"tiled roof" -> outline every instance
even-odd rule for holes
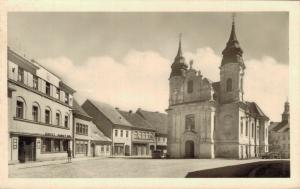
[[[73,113],[76,115],[80,115],[86,117],[90,119],[91,118],[82,108],[74,98],[73,103]]]
[[[155,128],[158,133],[163,134],[167,134],[168,121],[168,117],[167,114],[163,113],[147,111],[140,109],[138,109],[137,112],[139,114],[146,120]]]
[[[118,110],[120,114],[135,127],[141,129],[150,130],[155,131],[155,128],[152,127],[151,124],[138,114],[137,113],[129,112]]]
[[[271,122],[269,127],[269,131],[272,131],[274,127],[275,128],[280,122]]]
[[[284,121],[281,122],[276,126],[272,129],[272,131],[279,132],[283,132],[287,129],[285,128],[289,128],[289,122],[284,120]]]
[[[118,112],[115,108],[108,104],[101,102],[88,99],[94,106],[106,116],[106,118],[110,120],[113,124],[118,125],[128,126],[132,127],[132,125]]]
[[[91,140],[96,141],[102,141],[111,142],[111,139],[107,137],[98,129],[96,125],[92,123],[91,125],[90,123],[91,135]]]
[[[250,114],[254,115],[252,116],[264,117],[268,119],[269,119],[264,113],[258,105],[254,102],[246,102],[248,106],[250,113]]]

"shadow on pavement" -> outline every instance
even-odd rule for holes
[[[186,176],[186,178],[219,178],[242,177],[265,178],[272,178],[277,177],[286,178],[290,177],[290,161],[288,160],[276,160],[272,161],[265,161],[243,164],[239,165],[229,166],[218,168],[204,170],[192,172],[189,172]]]

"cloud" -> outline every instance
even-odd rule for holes
[[[163,57],[158,52],[148,51],[141,52],[131,49],[123,59],[119,61],[107,56],[95,57],[91,57],[80,65],[73,64],[71,60],[66,57],[47,58],[39,61],[44,65],[59,75],[71,86],[77,91],[76,97],[81,104],[86,98],[90,98],[108,103],[116,107],[127,110],[131,109],[134,110],[139,107],[144,109],[163,112],[168,106],[168,98],[169,92],[168,83],[168,79],[170,72],[171,61]],[[245,99],[251,101],[256,101],[266,114],[273,120],[278,121],[283,110],[283,104],[288,94],[288,66],[277,62],[273,57],[265,56],[260,59],[254,59],[245,61],[246,66],[245,75]],[[198,48],[195,52],[189,52],[183,53],[188,63],[192,58],[194,61],[194,68],[201,71],[202,75],[214,81],[219,81],[219,69],[221,58],[209,47]]]

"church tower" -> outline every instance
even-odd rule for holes
[[[180,35],[178,51],[173,63],[171,66],[171,72],[169,80],[169,90],[170,88],[169,95],[169,105],[171,105],[183,102],[184,88],[184,81],[186,73],[188,67],[186,63],[185,64],[185,59],[183,56],[181,46],[181,35]]]
[[[284,112],[282,114],[282,121],[285,121],[289,122],[290,114],[290,110],[289,112],[290,106],[288,101],[286,101],[284,105]]]
[[[222,53],[223,57],[220,68],[220,103],[224,104],[234,102],[243,101],[243,93],[244,95],[243,86],[243,82],[245,65],[242,57],[243,51],[240,46],[236,36],[235,30],[235,26],[234,15],[233,18],[231,32],[230,36],[225,48]]]

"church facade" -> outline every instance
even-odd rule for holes
[[[240,46],[235,33],[235,24],[233,20],[230,36],[225,48],[222,53],[223,57],[220,67],[220,81],[214,82],[203,76],[200,71],[195,70],[192,66],[188,67],[182,53],[180,38],[178,51],[171,68],[171,72],[169,80],[169,106],[167,110],[168,116],[168,154],[170,158],[227,158],[242,159],[261,156],[260,154],[268,151],[268,131],[269,119],[263,112],[255,102],[249,102],[244,99],[244,71],[246,67],[243,60],[243,51]]]

